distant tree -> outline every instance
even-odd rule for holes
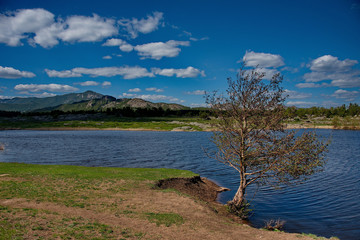
[[[213,152],[207,152],[209,156],[218,160],[223,163],[232,167],[238,171],[240,179],[239,187],[232,201],[228,202],[229,209],[243,217],[247,204],[245,198],[246,188],[252,184],[268,184],[275,186],[299,182],[314,173],[321,170],[325,162],[324,153],[328,144],[318,140],[317,135],[312,131],[305,132],[299,137],[295,131],[285,131],[283,121],[286,117],[283,103],[285,99],[283,89],[280,85],[282,81],[280,74],[273,75],[270,81],[263,81],[264,74],[254,70],[245,70],[245,65],[240,69],[236,80],[228,79],[228,88],[226,96],[215,93],[206,95],[207,102],[217,117],[212,138],[213,143],[217,146],[217,150]]]

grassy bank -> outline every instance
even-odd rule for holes
[[[154,189],[154,184],[161,179],[177,177],[191,177],[197,174],[187,171],[168,169],[144,169],[89,167],[20,164],[12,163],[0,163],[0,239],[206,239],[312,239],[300,234],[291,234],[255,229],[239,223],[221,213],[226,208],[219,204],[206,202],[174,190],[168,190]]]
[[[131,129],[143,129],[161,131],[169,131],[173,130],[186,131],[202,131],[207,130],[210,126],[210,122],[199,118],[170,118],[160,117],[158,118],[109,118],[94,120],[59,120],[55,121],[41,120],[36,120],[32,118],[28,118],[19,120],[4,119],[0,120],[0,129],[35,129],[42,128],[46,129],[57,128],[55,129],[64,128],[77,128],[100,129],[122,129],[126,130]]]

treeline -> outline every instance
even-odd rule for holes
[[[108,109],[101,111],[90,110],[68,111],[66,112],[58,110],[47,112],[24,112],[4,111],[0,111],[0,117],[13,117],[36,116],[51,116],[55,118],[60,115],[77,114],[83,115],[86,114],[96,114],[101,113],[114,116],[121,117],[172,117],[170,116],[179,117],[198,117],[206,119],[214,115],[210,110],[205,108],[195,109],[187,109],[175,110],[159,108],[134,108],[126,107],[121,109]],[[360,115],[360,106],[355,103],[350,103],[348,106],[344,105],[337,107],[326,108],[322,107],[301,108],[291,107],[286,108],[286,116],[289,118],[296,118],[296,117],[304,119],[310,116],[313,117],[324,117],[331,118],[337,116],[337,117],[358,116]]]
[[[20,112],[0,111],[0,117],[15,117],[38,116],[51,116],[55,118],[61,115],[83,115],[87,114],[91,115],[101,113],[112,116],[123,117],[135,117],[133,118],[142,117],[172,117],[170,116],[179,117],[200,117],[205,119],[211,117],[211,112],[206,109],[187,109],[175,110],[159,108],[134,108],[126,107],[121,109],[107,109],[104,111],[87,110],[71,111],[65,111],[55,110],[48,112]]]
[[[337,107],[326,108],[322,107],[300,108],[292,107],[288,107],[286,110],[286,114],[288,118],[293,118],[297,117],[301,118],[305,118],[308,116],[320,117],[324,117],[331,118],[336,116],[339,117],[345,117],[349,116],[351,117],[360,115],[360,107],[358,104],[354,103],[350,103],[347,107],[344,103],[344,105]]]

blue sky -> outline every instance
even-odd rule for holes
[[[284,75],[283,86],[289,94],[286,105],[302,107],[321,106],[327,107],[360,102],[360,0],[253,1],[155,1],[98,1],[0,0],[0,98],[25,97],[43,97],[90,90],[119,98],[136,97],[155,102],[173,102],[193,107],[204,106],[203,91],[226,90],[228,77],[235,77],[241,60],[246,59],[248,66],[259,67],[269,79],[273,73],[280,72]]]

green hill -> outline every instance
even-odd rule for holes
[[[0,100],[0,110],[5,111],[35,112],[47,112],[57,110],[66,112],[73,111],[104,111],[108,109],[120,109],[128,107],[133,108],[160,108],[174,110],[190,109],[189,108],[178,104],[158,103],[154,103],[141,99],[136,98],[132,99],[117,99],[111,96],[106,96],[92,91],[88,91],[83,93],[74,93],[44,98],[37,98],[33,97],[29,98],[17,98]]]
[[[94,99],[98,99],[103,97],[103,95],[95,92],[87,91],[83,93],[73,93],[62,95],[52,97],[40,98],[33,97],[27,98],[19,98],[19,97],[11,99],[4,99],[0,100],[0,110],[7,111],[15,111],[28,112],[37,110],[42,109],[50,108],[65,104],[70,104],[78,102],[91,100]]]

